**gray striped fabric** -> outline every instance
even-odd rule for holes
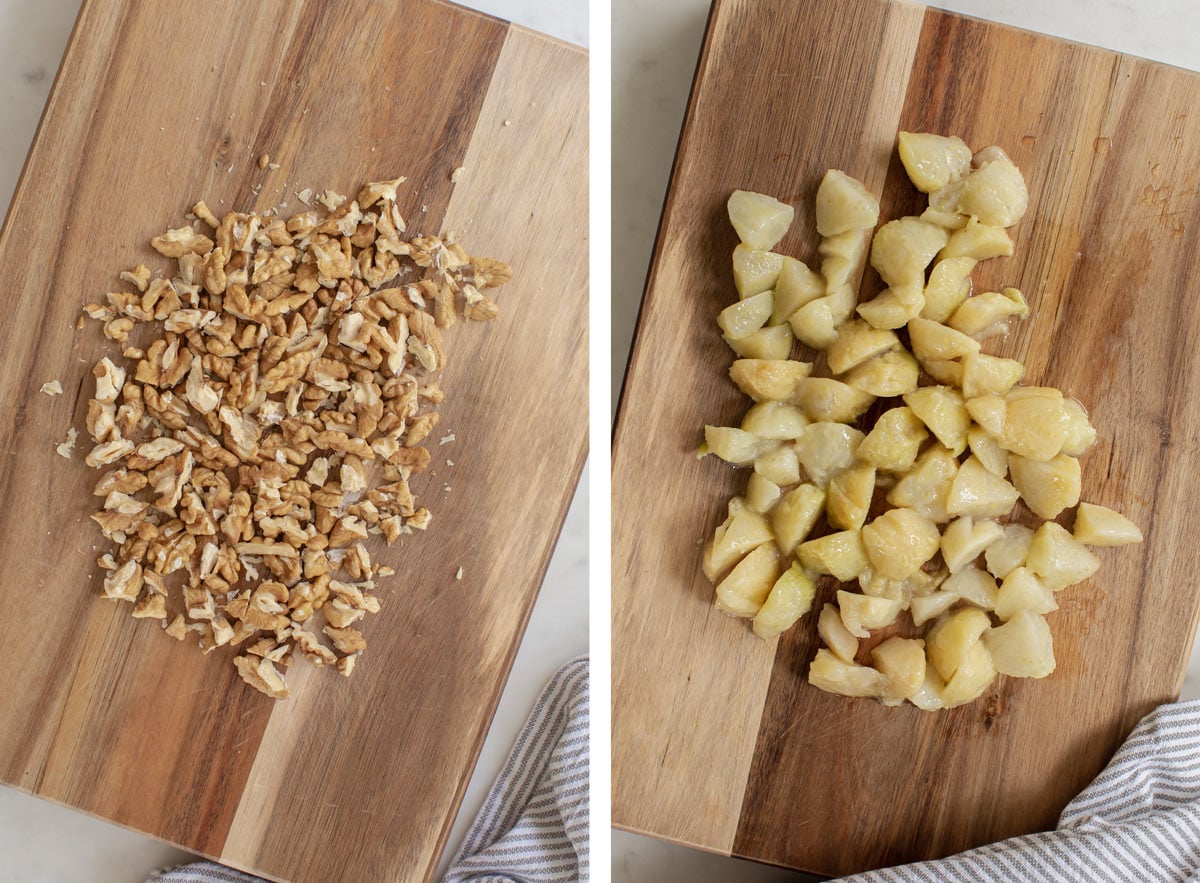
[[[588,739],[589,727],[588,658],[584,656],[565,665],[544,689],[503,770],[488,795],[445,879],[445,883],[563,883],[589,881],[589,762]]]
[[[200,861],[180,866],[162,869],[154,873],[147,879],[146,883],[267,883],[260,878],[243,873],[210,861]]]
[[[989,881],[1034,881],[1050,883],[1167,883],[1200,879],[1200,700],[1161,706],[1139,723],[1102,773],[1065,808],[1054,831],[1013,838],[941,860],[889,868],[843,878],[846,883],[981,883]]]
[[[545,688],[458,853],[445,880],[450,883],[564,883],[589,880],[589,847],[588,734],[589,728],[588,657],[581,657],[564,665]],[[266,883],[257,878],[206,860],[156,872],[146,883]]]

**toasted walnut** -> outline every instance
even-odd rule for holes
[[[466,304],[464,311],[465,317],[471,321],[489,321],[497,317],[499,313],[498,307],[492,299],[468,286],[464,291]]]
[[[338,658],[335,653],[321,643],[314,634],[300,628],[292,628],[290,634],[302,655],[317,665],[336,665]]]
[[[198,219],[207,224],[215,230],[220,226],[220,222],[205,202],[202,200],[194,204],[192,211]]]
[[[110,599],[136,601],[143,584],[143,573],[141,565],[135,560],[131,560],[124,563],[104,580],[103,589],[104,596]]]
[[[238,656],[234,661],[240,676],[251,686],[272,698],[288,698],[290,694],[285,680],[280,672],[276,668],[272,660],[266,657]]]
[[[119,279],[122,281],[128,282],[136,287],[139,292],[145,292],[151,276],[151,272],[144,264],[138,264],[134,269],[120,272]]]
[[[366,649],[366,643],[360,632],[353,627],[337,628],[326,626],[323,630],[333,642],[336,649],[343,654],[349,654],[359,652]]]
[[[146,594],[136,604],[131,615],[136,618],[151,618],[165,620],[167,616],[166,605],[166,598],[159,594]]]
[[[97,496],[106,497],[114,491],[129,494],[133,494],[145,487],[148,482],[146,475],[123,468],[119,468],[106,473],[95,486],[93,494]]]
[[[127,456],[135,450],[134,442],[121,438],[99,444],[95,446],[85,459],[86,464],[93,467],[111,464]]]
[[[330,546],[337,547],[348,545],[357,540],[366,540],[368,533],[367,526],[356,517],[348,515],[338,521],[329,537]]]
[[[420,416],[410,424],[405,440],[405,445],[410,448],[420,444],[432,431],[436,426],[441,415],[436,412],[430,412]]]
[[[473,271],[474,283],[478,288],[488,288],[501,286],[511,280],[513,273],[512,269],[506,262],[488,258],[471,257],[470,262]]]
[[[326,189],[322,194],[317,201],[331,211],[338,209],[347,199],[343,196],[330,189]]]
[[[406,177],[399,177],[389,181],[367,183],[360,191],[357,198],[359,205],[364,209],[370,208],[381,201],[394,203],[398,186],[406,181]]]
[[[181,442],[169,437],[159,437],[152,441],[143,443],[136,448],[136,452],[139,457],[155,462],[161,461],[167,457],[182,451],[184,446]]]
[[[98,364],[93,372],[96,379],[96,385],[95,400],[102,403],[111,403],[115,402],[124,384],[126,376],[126,370],[115,366],[108,357],[104,357]]]
[[[178,228],[170,229],[165,233],[151,240],[151,246],[161,254],[169,258],[178,258],[188,253],[197,254],[204,254],[212,250],[214,244],[212,240],[198,233],[190,225]]]

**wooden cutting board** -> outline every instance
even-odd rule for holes
[[[561,526],[586,454],[587,53],[498,20],[433,0],[171,4],[86,0],[0,238],[6,321],[0,327],[0,641],[6,661],[0,684],[0,781],[272,878],[302,881],[423,880],[432,874],[481,746]],[[112,348],[93,323],[75,333],[80,306],[117,287],[116,272],[140,262],[162,265],[147,243],[203,197],[215,210],[300,204],[293,193],[307,187],[354,193],[362,181],[407,175],[399,206],[413,231],[455,230],[474,252],[509,260],[517,275],[502,291],[498,321],[452,329],[439,436],[454,433],[453,444],[432,439],[433,467],[413,487],[435,513],[432,528],[373,555],[399,572],[380,586],[384,610],[365,627],[369,648],[350,680],[297,663],[289,676],[294,698],[278,703],[243,686],[224,651],[205,656],[99,598],[101,537],[88,519],[97,473],[83,465],[89,365]],[[80,429],[80,445],[70,463],[54,454],[69,425]],[[53,399],[37,392],[50,379],[60,379],[67,393]],[[281,168],[260,170],[255,159],[266,151]]]
[[[1099,771],[1141,715],[1178,694],[1196,626],[1200,428],[1200,248],[1200,75],[932,9],[870,0],[718,0],[713,7],[659,232],[614,439],[613,814],[615,825],[715,851],[833,875],[942,855],[1004,837],[1052,827],[1062,807]],[[976,291],[1012,284],[1026,293],[1033,313],[991,351],[1025,361],[1027,381],[1059,386],[1087,405],[1101,440],[1083,460],[1084,498],[1126,510],[1146,531],[1144,545],[1100,552],[1104,567],[1090,583],[1066,592],[1051,622],[1059,670],[1045,682],[999,680],[981,701],[940,715],[827,695],[807,686],[805,673],[816,648],[815,616],[771,643],[714,610],[699,558],[728,497],[744,488],[745,473],[693,455],[705,423],[735,424],[748,404],[724,373],[732,357],[714,325],[715,314],[735,297],[728,260],[736,241],[723,207],[733,189],[763,190],[797,206],[796,223],[778,248],[811,262],[817,241],[812,208],[817,184],[827,168],[843,168],[881,194],[884,220],[918,211],[923,203],[893,156],[898,129],[958,134],[975,147],[998,143],[1008,150],[1030,183],[1030,211],[1014,231],[1016,256],[984,264],[975,275]]]

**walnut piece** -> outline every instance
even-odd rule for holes
[[[71,459],[78,436],[78,431],[73,427],[67,428],[67,436],[65,441],[57,445],[55,449],[57,454],[67,459]]]

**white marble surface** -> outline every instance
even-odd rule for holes
[[[588,571],[587,470],[568,514],[545,581],[481,756],[450,837],[448,852],[456,848],[503,763],[541,688],[562,662],[588,651],[587,592]],[[0,882],[5,883],[135,883],[159,866],[187,860],[188,855],[144,836],[0,786]],[[79,6],[79,0],[0,0],[0,215],[6,210]],[[465,0],[468,5],[577,44],[588,45],[587,0]]]
[[[612,243],[613,317],[612,368],[614,402],[626,361],[674,153],[708,12],[708,0],[612,0],[613,10],[613,239]],[[1062,37],[1087,42],[1200,71],[1200,3],[1191,0],[944,0],[932,5]],[[787,881],[811,878],[700,852],[622,832],[614,832],[612,848],[614,883],[645,883],[649,881]],[[1200,698],[1200,654],[1193,653],[1182,698]]]

